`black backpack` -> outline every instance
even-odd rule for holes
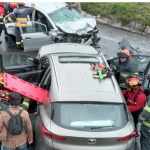
[[[10,134],[13,135],[20,135],[22,133],[23,129],[23,121],[21,116],[20,116],[23,110],[24,109],[19,109],[21,110],[17,113],[19,114],[13,114],[8,110],[5,111],[11,116],[11,117],[8,123],[8,129]]]

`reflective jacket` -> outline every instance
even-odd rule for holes
[[[135,64],[131,63],[130,59],[128,59],[124,62],[120,62],[120,59],[118,62],[116,68],[117,66],[117,71],[120,72],[126,72],[131,73],[138,74],[137,67]],[[125,77],[129,77],[128,76],[127,74],[121,74],[121,76]]]
[[[27,19],[27,16],[31,13],[33,13],[31,12],[35,9],[33,7],[29,8],[23,7],[25,6],[21,6],[17,8],[16,8],[13,13],[13,15],[11,15],[11,19],[17,18],[16,19],[16,27],[19,27],[19,23],[18,25],[19,21],[22,28],[24,27],[25,29],[27,26],[27,21],[26,23]]]
[[[140,114],[139,118],[139,122],[141,122],[143,126],[144,124],[145,126],[150,128],[150,97],[149,95],[148,100],[145,107],[144,106],[144,111]]]
[[[147,99],[145,94],[141,88],[140,90],[136,92],[124,91],[122,92],[126,100],[127,105],[128,109],[132,112],[141,110],[145,105],[146,101],[146,99]]]
[[[0,24],[3,24],[3,18],[5,15],[4,9],[1,5],[0,8]]]

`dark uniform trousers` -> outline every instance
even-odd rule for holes
[[[141,150],[150,150],[150,128],[145,126],[146,125],[142,125],[141,128]]]
[[[16,29],[16,44],[17,48],[19,48],[23,47],[23,41],[21,35],[20,30],[17,26]],[[22,28],[24,34],[25,32],[26,34],[26,28]]]

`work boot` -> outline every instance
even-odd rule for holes
[[[18,49],[21,49],[21,45],[16,45],[17,50]]]
[[[0,41],[0,44],[2,44],[2,41]]]

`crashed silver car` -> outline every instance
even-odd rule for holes
[[[23,31],[21,26],[19,27],[24,44],[23,45],[24,51],[30,51],[37,50],[43,46],[48,44],[57,43],[79,43],[96,47],[97,43],[100,39],[97,35],[98,31],[96,27],[96,20],[92,18],[85,18],[79,13],[74,9],[70,9],[68,5],[65,3],[60,2],[56,3],[48,2],[42,3],[39,2],[35,3],[35,9],[28,17],[27,28],[25,32]],[[15,22],[10,22],[6,24],[5,24],[8,34],[10,34],[15,40],[16,35],[15,26]],[[25,3],[26,7],[30,7],[32,3]],[[3,19],[5,20],[10,14]]]

